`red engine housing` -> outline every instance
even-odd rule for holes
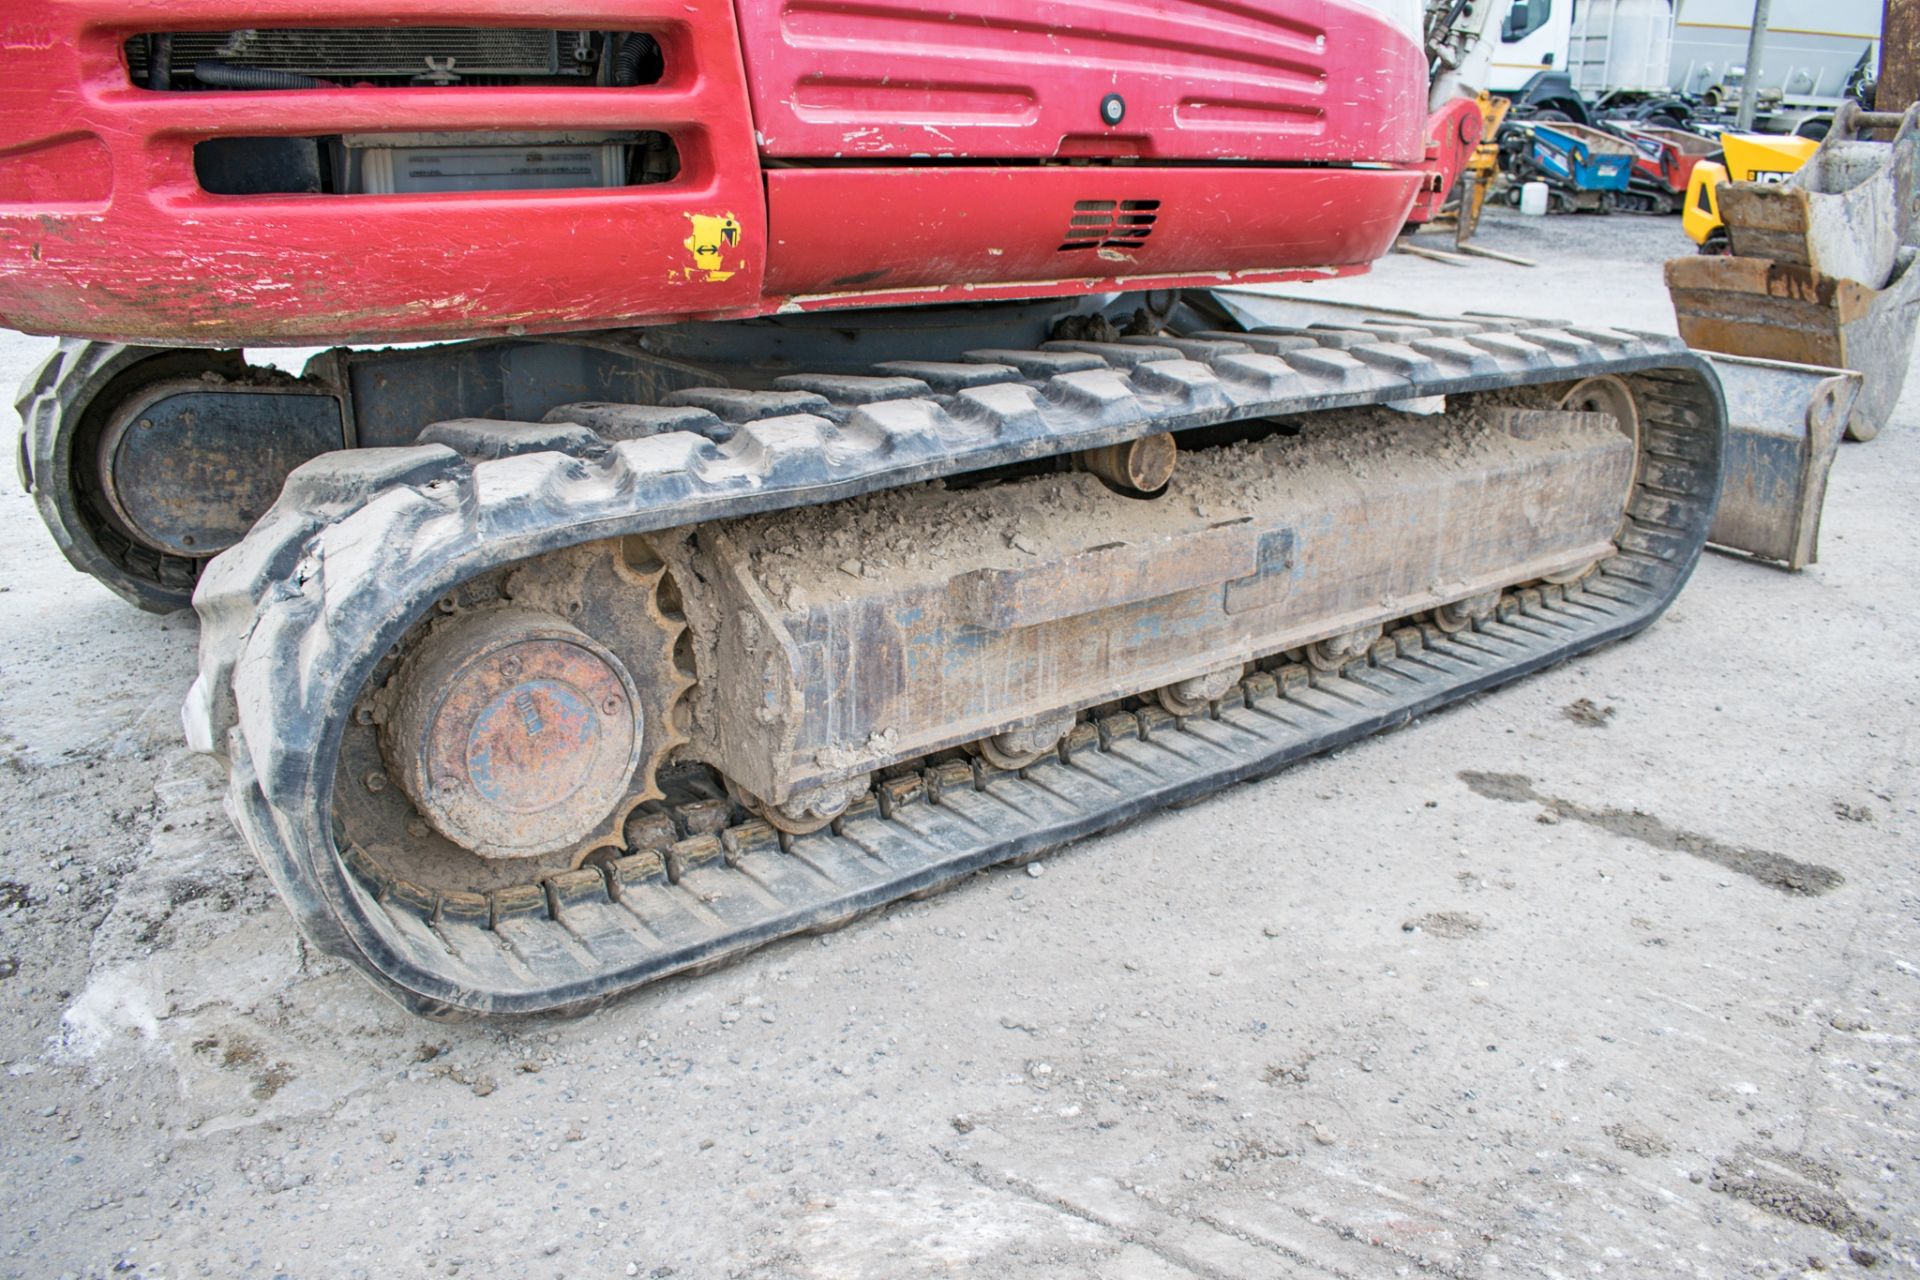
[[[1384,252],[1433,174],[1423,56],[1416,42],[1352,0],[1174,0],[1132,7],[1073,0],[956,0],[933,9],[903,0],[41,0],[0,15],[0,321],[31,332],[204,346],[385,341],[561,331],[808,309],[1277,280],[1356,272]],[[139,32],[272,27],[459,26],[645,31],[659,40],[665,71],[658,83],[636,87],[350,87],[262,91],[155,92],[131,80],[123,45]],[[680,172],[665,183],[608,189],[444,194],[227,196],[208,193],[195,177],[194,144],[217,137],[590,130],[660,130],[678,147]]]

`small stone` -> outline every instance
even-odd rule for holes
[[[625,1275],[630,1277],[637,1276],[639,1272],[638,1265],[630,1262],[625,1269]]]
[[[491,1095],[497,1088],[497,1081],[489,1074],[482,1074],[471,1083],[471,1090],[476,1096],[483,1097]]]
[[[960,1134],[966,1134],[972,1132],[975,1127],[974,1121],[968,1116],[961,1114],[953,1117],[950,1122],[954,1130]]]
[[[705,1151],[713,1148],[715,1144],[715,1140],[711,1138],[703,1138],[699,1144],[699,1150]]]
[[[1044,864],[1037,862],[1028,864],[1026,871],[1031,878],[1041,878],[1045,873],[1045,869]]]
[[[1880,1255],[1875,1251],[1860,1245],[1851,1245],[1848,1251],[1849,1258],[1858,1265],[1864,1268],[1871,1268],[1877,1266],[1881,1259]]]
[[[1263,926],[1262,935],[1270,939],[1276,939],[1282,936],[1281,931],[1277,926],[1270,924]]]
[[[578,1125],[570,1125],[565,1134],[565,1140],[569,1142],[577,1142],[582,1141],[585,1135]]]

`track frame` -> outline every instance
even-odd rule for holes
[[[256,530],[211,566],[195,598],[203,623],[202,668],[185,712],[192,743],[228,761],[231,811],[311,940],[358,965],[408,1008],[437,1017],[584,1008],[650,980],[710,966],[782,936],[829,926],[1000,862],[1021,859],[1397,724],[1644,628],[1679,593],[1703,547],[1720,486],[1727,414],[1711,364],[1667,338],[1515,321],[1419,321],[1392,315],[1349,325],[1070,344],[875,373],[920,378],[927,394],[863,403],[851,384],[803,412],[773,412],[750,396],[710,399],[727,441],[684,430],[611,443],[577,426],[496,423],[469,435],[480,461],[440,445],[353,451],[307,463]],[[1600,376],[1622,375],[1642,392],[1643,456],[1615,557],[1579,590],[1519,594],[1485,628],[1453,635],[1404,627],[1335,673],[1251,676],[1201,718],[1137,712],[1124,724],[1081,725],[1057,755],[1015,773],[942,765],[884,783],[826,832],[785,838],[759,822],[552,879],[543,894],[495,905],[483,922],[430,918],[354,867],[353,851],[336,848],[331,799],[342,726],[382,656],[454,585],[481,571],[577,543],[807,504],[1182,429],[1254,418]],[[1096,357],[1098,367],[1049,373],[1067,355]]]

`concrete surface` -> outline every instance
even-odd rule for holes
[[[1668,617],[1643,636],[1391,735],[947,894],[632,997],[585,1020],[440,1027],[401,1014],[352,971],[309,955],[219,810],[217,777],[178,745],[176,710],[195,662],[192,618],[141,617],[67,569],[10,478],[0,501],[0,974],[0,1271],[11,1276],[995,1277],[1770,1276],[1909,1269],[1920,1255],[1915,1034],[1920,981],[1915,802],[1920,402],[1912,393],[1879,442],[1844,449],[1830,489],[1822,563],[1799,577],[1711,555]],[[1479,307],[1671,330],[1657,262],[1686,248],[1675,219],[1493,217],[1484,241],[1543,260],[1534,272],[1490,262],[1466,270],[1400,257],[1330,294],[1444,312]],[[1844,877],[1831,893],[1797,897],[1732,868],[1728,850],[1786,854]],[[47,343],[0,339],[0,382],[10,386]]]

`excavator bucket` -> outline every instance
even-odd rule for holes
[[[1920,317],[1920,270],[1915,249],[1904,249],[1896,258],[1891,279],[1880,289],[1806,268],[1755,258],[1700,256],[1671,259],[1666,265],[1666,278],[1682,337],[1694,350],[1859,371],[1865,377],[1846,430],[1854,440],[1870,440],[1885,423],[1899,396],[1911,355],[1916,319]]]
[[[1863,375],[1842,369],[1709,353],[1726,398],[1729,427],[1722,484],[1709,542],[1798,569],[1814,561],[1827,478],[1839,444],[1862,389]],[[1404,326],[1433,328],[1435,321],[1409,312],[1328,302],[1301,296],[1282,297],[1217,289],[1208,296],[1240,325],[1254,331],[1310,333],[1323,340],[1341,341],[1340,335],[1391,336]],[[1523,323],[1512,317],[1475,315],[1465,318],[1473,328],[1490,322]],[[1570,408],[1612,408],[1568,402]],[[1727,260],[1701,258],[1703,265]],[[1278,325],[1307,326],[1282,331]]]
[[[1817,560],[1817,540],[1828,475],[1862,382],[1860,373],[1777,361],[1716,355],[1711,357],[1725,397],[1729,427],[1719,505],[1709,533],[1710,543],[1781,563],[1791,572]]]
[[[1720,191],[1719,200],[1734,255],[1807,268],[1834,279],[1857,281],[1871,288],[1882,288],[1892,275],[1900,247],[1916,241],[1916,183],[1920,177],[1920,105],[1901,114],[1866,112],[1850,101],[1839,111],[1833,127],[1809,161],[1782,182],[1733,183]]]

